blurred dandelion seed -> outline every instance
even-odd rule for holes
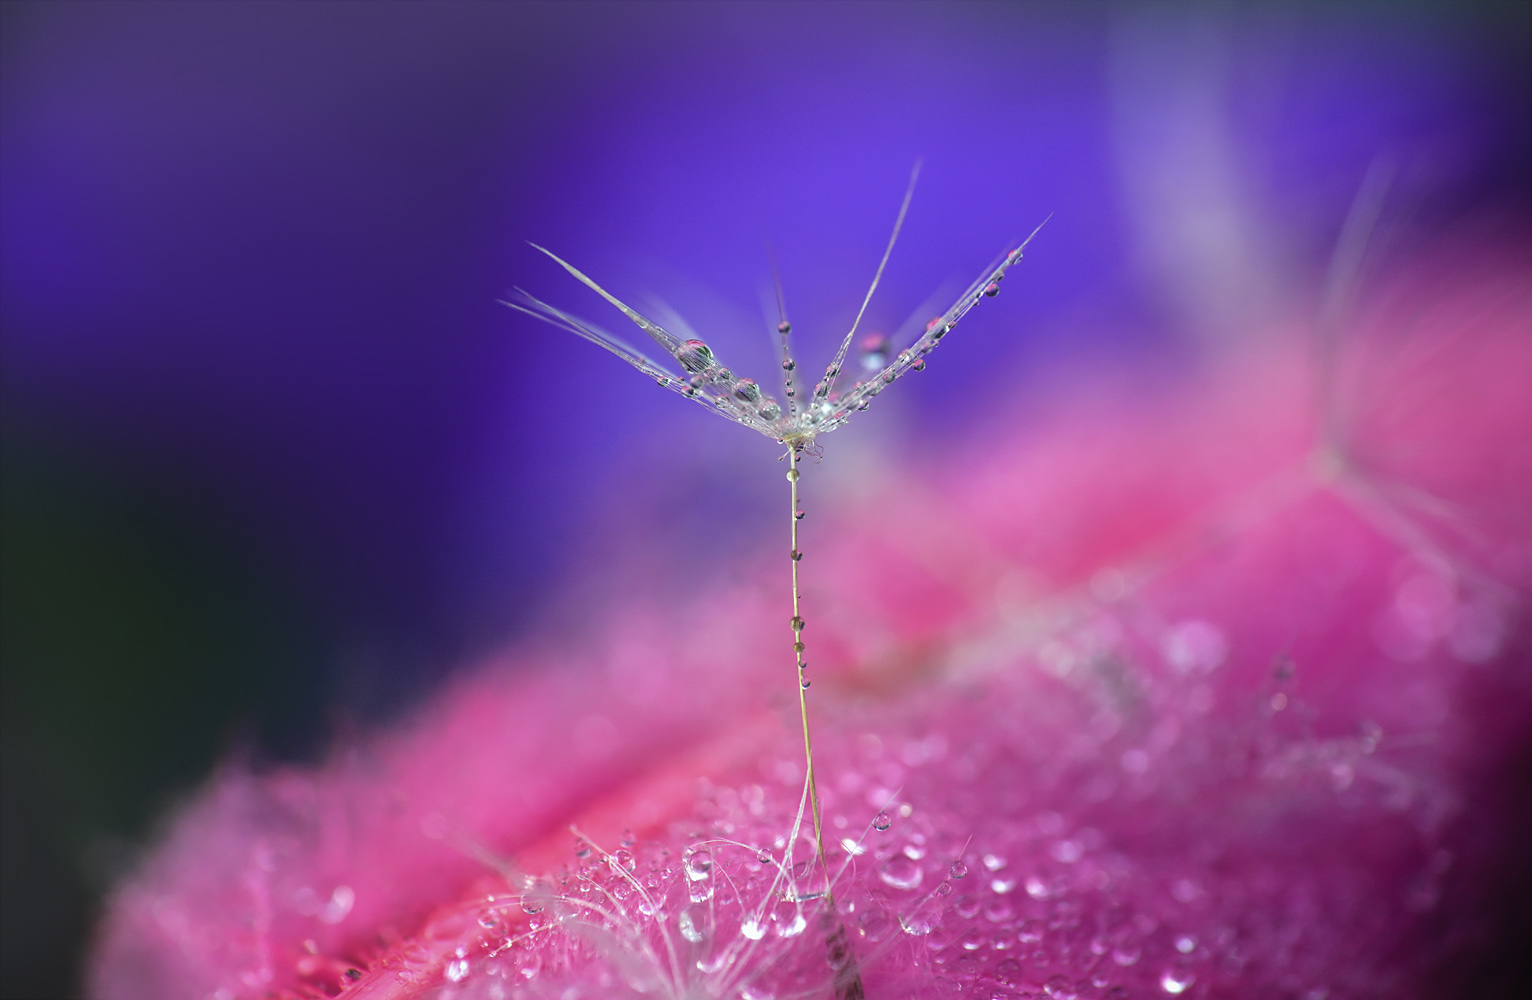
[[[791,499],[791,533],[792,633],[806,765],[805,800],[812,817],[817,862],[824,877],[827,913],[835,913],[827,865],[807,706],[807,679],[798,575],[803,554],[799,542],[799,521],[805,515],[799,502],[800,457],[820,454],[816,439],[845,425],[855,413],[867,409],[873,398],[910,372],[923,371],[928,356],[976,303],[996,296],[1006,275],[1048,219],[986,269],[943,314],[931,320],[913,343],[896,353],[886,336],[865,337],[858,366],[864,377],[849,384],[844,362],[900,234],[922,165],[916,161],[890,237],[857,315],[823,374],[806,399],[802,399],[790,337],[792,329],[773,259],[772,266],[779,316],[781,401],[763,390],[761,381],[736,375],[703,339],[682,339],[624,303],[571,264],[542,246],[531,244],[620,311],[682,369],[678,375],[637,348],[599,326],[550,305],[518,287],[514,290],[519,300],[502,303],[574,334],[610,351],[666,388],[721,416],[786,445]],[[837,978],[837,996],[844,1000],[864,995],[854,966]],[[844,948],[843,932],[832,936],[833,947]]]

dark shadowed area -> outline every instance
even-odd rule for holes
[[[1244,317],[1311,317],[1347,210],[1373,163],[1393,164],[1397,196],[1420,227],[1477,211],[1524,212],[1532,163],[1532,22],[1527,4],[1189,6],[1032,4],[9,3],[0,6],[0,445],[3,464],[0,996],[72,996],[100,893],[130,867],[163,812],[230,756],[262,762],[319,758],[338,736],[395,718],[489,650],[582,627],[594,598],[650,579],[637,553],[684,553],[711,567],[774,531],[780,474],[771,443],[703,418],[590,346],[498,304],[513,286],[617,328],[606,307],[525,242],[546,245],[633,303],[672,305],[744,374],[770,373],[769,239],[804,356],[827,357],[856,314],[915,160],[925,166],[901,240],[865,322],[879,332],[936,313],[993,258],[1052,215],[998,302],[965,323],[974,344],[861,425],[891,443],[937,449],[1060,363],[1137,357],[1146,369],[1191,365],[1254,333]]]

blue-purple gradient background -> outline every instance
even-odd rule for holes
[[[780,479],[769,443],[680,405],[611,358],[495,303],[513,284],[615,327],[604,307],[523,242],[547,244],[624,296],[663,295],[747,375],[771,371],[759,298],[773,240],[806,364],[821,363],[857,308],[914,160],[926,167],[901,244],[867,319],[875,329],[894,328],[945,282],[949,293],[1050,212],[1054,218],[1005,291],[897,402],[856,426],[916,453],[960,433],[1067,358],[1133,357],[1161,367],[1192,363],[1247,333],[1248,318],[1312,316],[1330,247],[1369,163],[1392,156],[1413,212],[1430,222],[1489,205],[1525,207],[1532,112],[1528,5],[1199,6],[1000,4],[10,3],[0,9],[0,400],[4,454],[4,777],[3,992],[8,997],[69,991],[96,893],[127,863],[158,810],[231,749],[268,760],[322,753],[338,729],[381,721],[422,697],[450,670],[509,640],[540,641],[582,619],[581,599],[602,595],[624,534],[689,540],[701,573],[774,535]]]

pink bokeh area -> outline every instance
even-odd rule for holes
[[[837,479],[837,441],[803,479],[829,529],[806,559],[809,677],[832,895],[811,866],[812,832],[796,818],[803,778],[781,552],[762,553],[762,571],[677,601],[646,594],[606,610],[603,632],[486,664],[400,728],[339,749],[324,767],[255,774],[231,764],[173,819],[161,844],[111,898],[98,933],[89,982],[101,1000],[222,1000],[327,996],[491,1000],[513,997],[1039,997],[1418,998],[1513,995],[1505,949],[1525,912],[1528,750],[1532,707],[1532,445],[1532,267],[1520,251],[1433,256],[1368,297],[1329,355],[1302,329],[1131,396],[1121,371],[1086,373],[1052,405],[1004,418],[916,470],[868,461]]]

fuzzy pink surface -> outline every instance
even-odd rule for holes
[[[749,583],[716,587],[680,605],[659,600],[612,608],[601,640],[567,656],[509,656],[453,686],[408,726],[342,752],[322,768],[255,776],[231,767],[177,817],[162,845],[109,902],[90,970],[100,1000],[321,996],[386,997],[833,996],[828,938],[843,927],[870,997],[1436,997],[1479,982],[1503,933],[1493,896],[1511,828],[1532,705],[1528,600],[1532,571],[1532,268],[1515,253],[1428,261],[1386,286],[1344,331],[1333,365],[1318,366],[1303,330],[1143,394],[1117,394],[1130,380],[1098,373],[915,473],[871,466],[813,506],[835,525],[804,561],[817,762],[839,918],[771,890],[803,781],[780,555],[773,547]],[[628,838],[632,873],[657,904],[640,914],[633,884],[602,857]],[[1322,370],[1333,376],[1334,447],[1321,448]],[[571,822],[598,847],[577,856]]]

